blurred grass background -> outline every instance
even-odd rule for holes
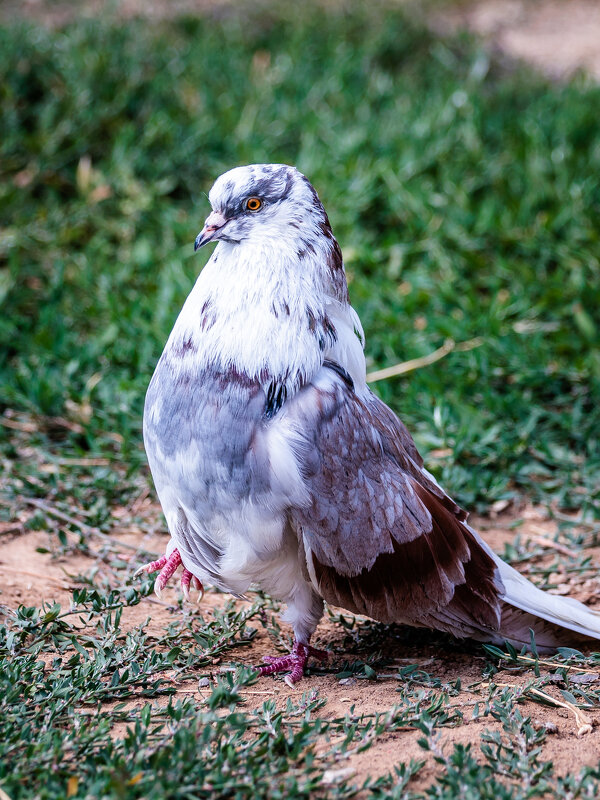
[[[144,392],[176,315],[208,253],[193,256],[193,241],[209,209],[206,193],[217,175],[237,164],[267,161],[295,164],[317,187],[344,252],[352,300],[364,323],[370,365],[378,367],[428,354],[450,337],[459,343],[481,337],[482,344],[406,376],[377,384],[376,389],[407,423],[433,472],[463,505],[484,509],[495,501],[522,495],[600,517],[600,185],[600,89],[581,77],[565,86],[552,84],[524,68],[498,64],[469,37],[439,38],[395,5],[266,5],[167,21],[75,20],[60,30],[16,22],[0,29],[0,400],[4,517],[14,514],[22,496],[76,497],[94,524],[109,526],[111,508],[137,490],[145,462],[140,438]],[[67,458],[98,457],[98,465],[65,467]]]

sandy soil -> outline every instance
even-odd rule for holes
[[[465,27],[482,36],[494,46],[510,57],[527,61],[553,78],[565,79],[581,68],[595,79],[600,79],[600,3],[594,0],[478,0],[464,3],[434,16],[434,25],[441,30],[455,30]]]
[[[456,728],[443,728],[441,742],[444,749],[457,742],[477,744],[484,729],[493,730],[500,726],[489,718],[472,720],[472,710],[475,702],[486,695],[468,687],[479,679],[486,659],[477,644],[454,642],[437,634],[394,626],[385,629],[367,620],[360,622],[359,635],[351,637],[339,623],[326,619],[317,630],[314,644],[331,652],[330,665],[334,672],[314,669],[297,688],[291,690],[280,677],[262,678],[247,694],[247,702],[259,704],[270,696],[282,704],[290,694],[315,689],[328,699],[321,713],[326,717],[343,717],[354,705],[358,714],[387,710],[398,701],[396,677],[381,677],[375,682],[352,678],[341,681],[333,674],[347,660],[362,659],[374,648],[384,647],[391,663],[383,672],[392,676],[400,665],[417,664],[443,682],[453,682],[459,677],[464,690],[454,699],[464,716],[464,724]],[[100,562],[82,555],[53,556],[51,552],[38,552],[38,548],[56,549],[47,531],[8,531],[0,535],[0,602],[13,608],[19,604],[38,605],[44,600],[70,605],[72,589],[80,584],[78,577],[103,568]],[[566,710],[525,702],[522,710],[540,725],[554,724],[544,744],[542,758],[554,761],[555,774],[577,773],[581,766],[597,765],[600,748],[600,713],[591,712],[593,729],[580,739],[574,716]],[[533,545],[551,542],[556,532],[556,525],[542,508],[526,507],[501,513],[495,518],[473,518],[473,522],[493,547],[501,553],[505,544],[514,541],[517,532],[522,543],[531,538]],[[414,731],[398,731],[385,734],[367,751],[340,763],[340,769],[354,769],[356,779],[387,773],[395,762],[426,758],[426,753],[416,744],[421,733]],[[125,631],[145,622],[148,633],[159,633],[182,612],[177,606],[178,587],[176,583],[165,591],[161,601],[151,596],[138,605],[124,610],[122,624]],[[600,581],[593,578],[570,583],[555,575],[558,592],[571,594],[593,605],[600,604]],[[164,548],[166,537],[157,533],[143,535],[125,524],[122,530],[113,530],[113,537],[160,553]],[[260,664],[262,656],[273,652],[272,644],[262,631],[249,647],[235,649],[236,662],[251,665]],[[200,689],[195,680],[179,685],[178,692],[201,701],[211,688]],[[440,768],[430,757],[414,789],[426,787]],[[225,595],[209,591],[203,601],[204,607],[216,608],[228,599]],[[526,671],[500,680],[509,680],[514,684],[526,683],[534,674]],[[558,553],[549,546],[534,564],[552,561]],[[160,520],[160,510],[148,501],[144,517]],[[600,550],[590,552],[596,564],[600,559]],[[224,662],[215,666],[215,673],[230,665]],[[547,691],[560,699],[559,690],[552,687]],[[517,518],[522,521],[516,530],[512,528]],[[132,572],[137,558],[132,552]]]

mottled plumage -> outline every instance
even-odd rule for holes
[[[323,612],[323,601],[385,621],[442,629],[461,637],[528,644],[532,627],[540,647],[556,645],[558,624],[582,635],[600,638],[600,616],[575,601],[544,594],[498,558],[466,523],[466,513],[451,500],[424,468],[411,436],[395,414],[372,393],[366,383],[362,325],[349,303],[342,256],[323,207],[312,185],[296,169],[283,165],[256,165],[232,170],[216,180],[209,197],[213,209],[195,246],[215,240],[219,242],[179,315],[148,389],[144,417],[144,438],[150,466],[172,539],[166,562],[169,575],[182,559],[186,588],[192,575],[241,597],[253,581],[287,605],[286,619],[293,625],[296,644],[292,654],[263,668],[265,673],[291,668],[291,681],[298,680],[311,649],[307,645]],[[157,583],[161,588],[168,576],[164,569]]]

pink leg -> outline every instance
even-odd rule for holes
[[[160,598],[162,591],[181,563],[182,563],[178,549],[174,549],[169,556],[165,555],[155,561],[149,563],[140,567],[134,574],[135,577],[143,572],[150,573],[159,571],[154,587],[156,595]],[[185,598],[189,600],[189,588],[192,581],[194,581],[194,586],[203,594],[203,587],[201,583],[195,576],[184,567],[181,582],[182,590]]]
[[[290,670],[289,674],[285,676],[284,680],[291,687],[302,678],[304,674],[304,669],[309,656],[311,656],[323,661],[327,659],[329,654],[325,651],[314,648],[307,644],[304,644],[295,640],[292,651],[289,655],[276,657],[268,656],[263,659],[268,665],[259,667],[258,671],[261,676]]]

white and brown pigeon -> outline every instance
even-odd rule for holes
[[[483,641],[529,645],[532,630],[539,648],[551,648],[563,642],[566,627],[577,636],[600,638],[600,614],[571,599],[545,594],[499,558],[466,522],[467,515],[429,475],[406,427],[367,386],[362,325],[349,300],[342,255],[323,206],[310,182],[292,166],[267,164],[234,168],[217,179],[209,195],[212,210],[195,242],[195,250],[213,240],[219,242],[179,314],[148,389],[144,414],[144,441],[153,478],[172,538],[165,557],[140,569],[161,570],[155,583],[158,592],[181,563],[183,592],[207,582],[240,597],[253,582],[288,606],[284,618],[293,626],[294,646],[290,656],[268,658],[261,674],[289,671],[288,683],[301,679],[308,655],[324,655],[308,645],[323,613],[323,601],[381,621],[437,629]]]

